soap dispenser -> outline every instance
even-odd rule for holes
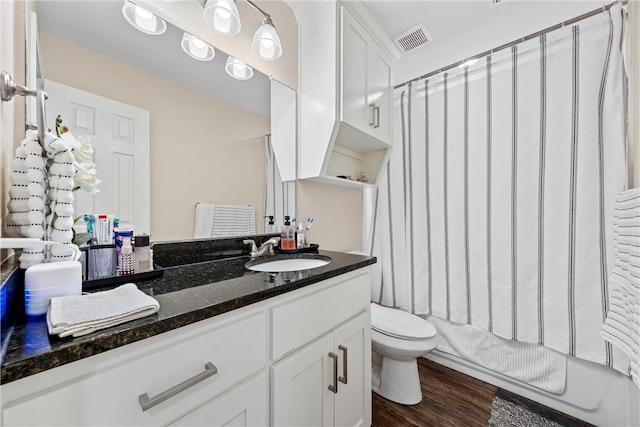
[[[296,250],[295,231],[291,225],[290,220],[290,216],[285,216],[285,221],[281,231],[281,236],[280,245],[282,250]]]
[[[277,233],[277,228],[274,221],[274,216],[272,215],[267,216],[268,220],[268,224],[266,229],[265,232],[267,234]]]

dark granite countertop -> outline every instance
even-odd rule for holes
[[[332,261],[327,265],[309,270],[278,273],[253,272],[243,265],[251,259],[247,255],[242,255],[220,260],[204,261],[191,264],[166,267],[163,278],[137,283],[140,289],[156,298],[160,304],[160,309],[156,314],[76,338],[60,338],[48,335],[45,317],[20,317],[13,328],[2,361],[0,382],[4,384],[156,335],[279,295],[373,264],[377,260],[371,257],[321,250],[318,254],[330,257]]]

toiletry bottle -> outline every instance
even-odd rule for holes
[[[285,222],[282,228],[280,245],[282,250],[293,250],[296,248],[295,237],[295,232],[292,228],[290,222],[290,217],[285,215]]]
[[[265,231],[266,235],[267,234],[277,233],[277,228],[274,221],[274,217],[275,216],[271,215],[266,217],[270,218],[269,219],[268,223],[267,228]]]
[[[148,271],[152,270],[150,249],[149,242],[149,236],[145,233],[135,236],[135,246],[134,250],[135,260],[135,268],[134,266],[135,273],[139,273]]]
[[[300,249],[305,247],[305,239],[303,223],[299,223],[297,227],[296,236],[296,245],[297,249]]]
[[[126,236],[123,240],[123,244],[121,248],[119,259],[118,271],[118,275],[122,276],[129,275],[134,273],[134,266],[135,262],[133,250],[131,244],[131,238]]]

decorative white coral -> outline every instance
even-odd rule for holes
[[[89,138],[83,136],[75,137],[71,134],[67,132],[60,137],[69,143],[75,158],[74,165],[76,169],[76,173],[74,177],[74,184],[76,188],[80,188],[93,195],[100,191],[97,187],[102,181],[97,178],[97,171],[93,159],[94,149],[90,142]]]

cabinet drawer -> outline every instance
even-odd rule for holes
[[[219,397],[207,403],[169,425],[173,426],[235,426],[254,427],[267,425],[269,389],[267,385],[266,373],[263,373],[243,384],[236,387]]]
[[[107,365],[88,358],[67,366],[77,365],[80,375],[55,381],[56,386],[4,402],[3,425],[159,425],[174,420],[265,367],[266,361],[265,314],[261,311],[229,318],[224,322],[210,322],[210,327],[197,324],[184,328],[183,336],[174,334],[170,340],[159,337],[150,338],[145,345],[139,346],[124,358],[118,353],[114,354],[119,363]],[[205,371],[205,366],[210,361],[217,369],[217,373],[196,383],[146,411],[142,410],[138,398],[145,393],[152,398]]]
[[[362,269],[326,281],[322,289],[312,293],[306,293],[274,307],[271,311],[273,334],[272,360],[277,360],[327,332],[336,326],[346,321],[369,306],[370,300],[370,275],[368,269]]]

